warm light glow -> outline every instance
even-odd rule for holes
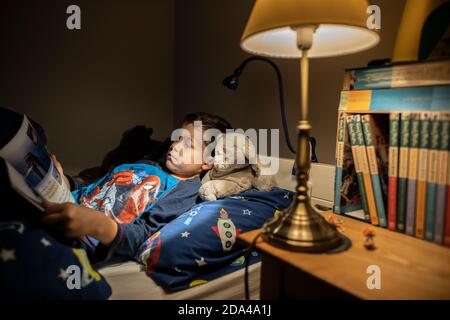
[[[312,48],[308,52],[308,57],[329,57],[354,53],[374,47],[379,41],[379,36],[375,31],[364,28],[352,26],[331,24],[320,24],[314,35]],[[242,49],[253,54],[262,55],[270,57],[291,58],[299,58],[302,52],[297,48],[296,39],[296,31],[289,27],[284,27],[276,29],[260,32],[242,40],[241,45]]]

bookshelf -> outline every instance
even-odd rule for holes
[[[450,67],[450,59],[379,67],[350,69],[346,70],[338,112],[335,195],[334,212],[363,220],[368,223],[432,242],[450,247]],[[370,120],[370,126],[365,126],[363,118],[366,123]],[[369,146],[368,141],[376,140]]]

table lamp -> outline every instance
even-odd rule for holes
[[[324,252],[332,249],[340,245],[342,239],[335,227],[327,222],[323,217],[312,208],[308,194],[307,184],[310,166],[309,135],[311,128],[308,118],[308,83],[309,63],[308,58],[328,57],[354,53],[373,47],[379,42],[379,36],[377,32],[368,29],[366,25],[368,17],[367,11],[368,3],[363,0],[256,0],[241,40],[241,48],[249,53],[263,56],[281,58],[300,58],[301,94],[300,120],[297,128],[298,140],[296,159],[297,168],[296,173],[297,181],[296,194],[289,208],[282,212],[263,226],[263,235],[269,243],[288,250],[308,252]]]

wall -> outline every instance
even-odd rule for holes
[[[0,3],[0,105],[26,113],[44,126],[49,136],[51,148],[69,173],[76,173],[81,169],[99,164],[105,153],[116,146],[124,130],[134,125],[145,124],[154,127],[155,138],[163,138],[170,133],[173,125],[177,125],[187,112],[204,111],[216,113],[229,119],[236,128],[281,128],[275,74],[269,66],[259,62],[252,63],[241,78],[240,88],[235,92],[227,91],[221,83],[248,55],[239,48],[239,41],[253,4],[253,0],[136,0],[125,5],[123,1],[71,1],[11,1]],[[313,127],[312,135],[317,138],[319,161],[327,163],[334,163],[337,108],[343,72],[346,67],[365,66],[370,60],[390,57],[405,0],[378,0],[371,3],[381,6],[382,18],[381,42],[375,49],[348,56],[310,60],[310,117]],[[281,70],[284,78],[288,119],[291,140],[295,143],[295,128],[299,115],[300,90],[298,61],[275,59]],[[66,9],[69,4],[78,4],[82,9],[82,31],[68,31],[66,27]],[[281,156],[294,157],[288,150],[280,130]]]
[[[44,126],[49,137],[49,145],[69,173],[76,173],[81,169],[99,164],[106,153],[117,145],[124,130],[134,125],[145,124],[154,128],[156,138],[162,138],[170,133],[172,122],[173,90],[174,0],[135,1],[128,6],[122,1],[42,1],[2,1],[0,5],[0,105],[26,113]],[[82,30],[70,32],[66,27],[66,7],[74,3],[81,7]]]
[[[241,79],[240,88],[235,92],[227,91],[221,84],[222,79],[233,71],[248,55],[239,48],[239,41],[253,4],[252,0],[229,0],[225,1],[211,0],[177,0],[175,4],[175,91],[174,120],[176,125],[185,113],[196,110],[213,112],[226,117],[235,127],[248,128],[281,128],[281,124],[275,75],[270,66],[257,62],[249,65]],[[348,67],[365,66],[370,60],[390,57],[404,4],[404,0],[379,0],[370,2],[381,7],[381,42],[373,49],[361,53],[340,57],[316,59],[310,61],[310,118],[313,126],[312,135],[318,139],[317,153],[321,162],[334,163],[337,114],[337,110],[344,69]],[[299,117],[300,90],[299,77],[299,63],[295,60],[274,59],[280,68],[284,78],[287,112],[291,138],[295,143],[295,127]],[[280,150],[282,156],[293,157],[284,142],[284,137],[280,130]]]

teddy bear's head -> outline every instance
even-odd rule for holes
[[[231,133],[221,134],[217,137],[215,148],[214,161],[214,167],[216,171],[223,173],[233,172],[249,166],[255,165],[257,162],[257,154],[253,143],[248,137],[240,133],[235,132]]]

